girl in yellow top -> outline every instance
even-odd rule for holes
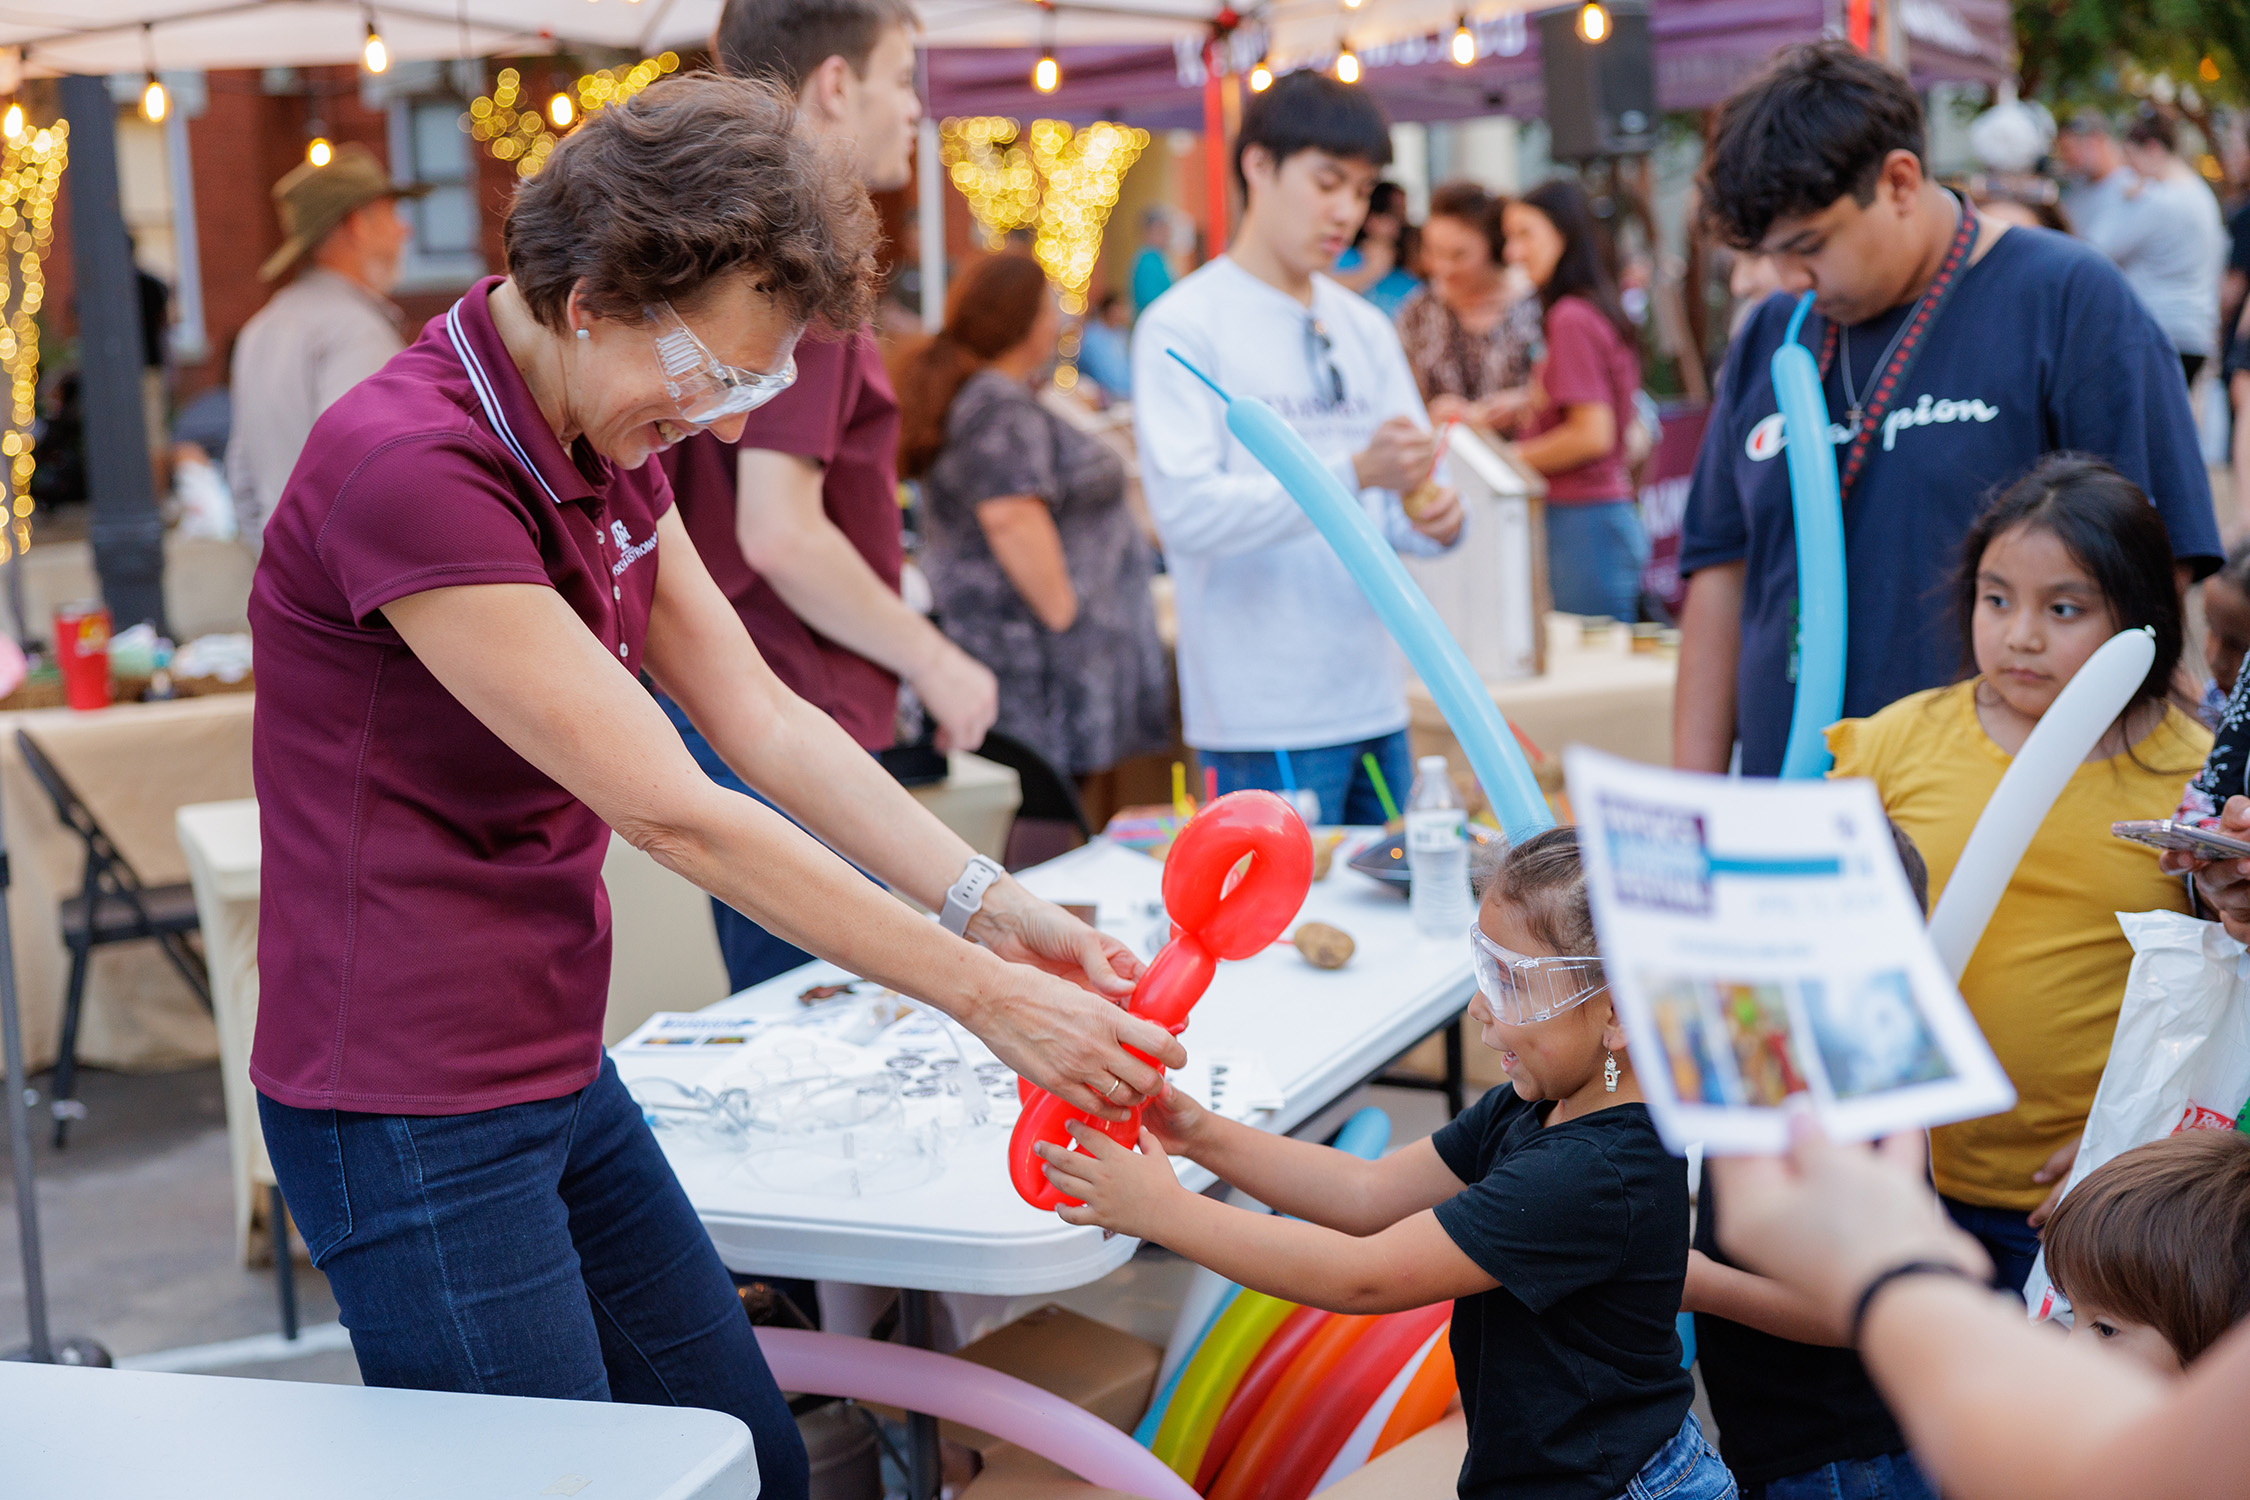
[[[2170,817],[2184,777],[2198,768],[2212,743],[2209,732],[2166,698],[2184,638],[2171,549],[2159,514],[2139,489],[2102,461],[2061,453],[2044,459],[1989,507],[1967,536],[1954,601],[1976,673],[1963,682],[1909,696],[1864,720],[1845,720],[1827,731],[1837,776],[1871,777],[1890,816],[1917,842],[1928,864],[1933,897],[1942,891],[1984,806],[2039,719],[2086,660],[2117,631],[2146,625],[2156,636],[2155,662],[2126,710],[2071,778],[2029,846],[1960,982],[1962,992],[2019,1095],[2013,1110],[1932,1132],[1933,1178],[1955,1220],[1984,1243],[2004,1284],[2021,1287],[2039,1245],[2037,1231],[2069,1171],[2109,1051],[2132,954],[2114,913],[2188,908],[2180,882],[2159,872],[2155,852],[2112,837],[2112,821]]]

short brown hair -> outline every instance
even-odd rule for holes
[[[2164,1336],[2184,1365],[2198,1357],[2250,1311],[2250,1137],[2233,1130],[2190,1130],[2125,1152],[2092,1172],[2065,1196],[2042,1230],[2048,1275],[2071,1301],[2151,1326]]]
[[[1499,899],[1518,910],[1533,934],[1558,955],[1593,957],[1599,952],[1590,909],[1577,833],[1572,826],[1550,828],[1508,848],[1493,864],[1482,883],[1483,900]]]
[[[831,56],[841,56],[856,76],[865,77],[872,50],[891,27],[918,30],[919,20],[908,0],[727,0],[715,29],[713,46],[720,68],[737,77],[773,82],[795,97],[808,77]]]
[[[856,176],[839,158],[796,135],[794,100],[773,86],[700,73],[660,81],[627,100],[592,113],[517,193],[503,231],[507,270],[535,316],[550,329],[563,329],[572,292],[598,317],[629,321],[661,301],[692,306],[721,278],[742,272],[792,320],[846,333],[863,326],[871,307],[877,222]]]

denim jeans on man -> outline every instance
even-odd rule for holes
[[[711,901],[720,949],[732,991],[739,991],[811,961],[814,956],[766,930],[714,896]],[[717,784],[749,796],[778,812],[779,808],[744,782],[693,725],[682,709],[665,695],[657,694],[657,701],[680,733],[695,762]]]
[[[1649,544],[1634,500],[1549,504],[1544,508],[1550,587],[1554,608],[1565,613],[1588,616],[1606,616],[1630,623],[1638,618],[1642,571],[1649,557]]]
[[[1295,787],[1314,791],[1319,799],[1319,819],[1322,823],[1380,825],[1388,818],[1362,760],[1371,753],[1392,796],[1403,807],[1413,776],[1407,733],[1403,730],[1391,735],[1342,745],[1288,749]],[[1200,765],[1214,771],[1220,795],[1247,789],[1284,790],[1279,758],[1275,751],[1196,751]]]
[[[1636,1474],[1619,1500],[1736,1500],[1739,1493],[1734,1478],[1715,1448],[1706,1440],[1693,1413],[1688,1414],[1675,1435]]]
[[[259,1096],[264,1138],[292,1217],[336,1298],[366,1385],[700,1408],[727,1411],[752,1429],[762,1500],[803,1500],[810,1486],[807,1454],[726,1270],[636,1105],[606,1057],[595,1081],[574,1094],[457,1116],[398,1116],[296,1108]]]
[[[1745,1489],[1744,1500],[1938,1500],[1937,1493],[1909,1454],[1897,1453],[1863,1459],[1842,1461]]]
[[[1943,1197],[1944,1208],[1957,1226],[1978,1240],[1994,1263],[1993,1286],[2020,1296],[2041,1246],[2040,1232],[2030,1226],[2026,1212],[1978,1206]]]

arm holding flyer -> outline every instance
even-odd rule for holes
[[[1872,787],[1864,782],[1750,782],[1642,767],[1586,750],[1572,750],[1565,760],[1603,955],[1651,1114],[1669,1150],[1700,1140],[1712,1155],[1775,1152],[1787,1143],[1786,1100],[1807,1106],[1829,1134],[1859,1140],[1980,1116],[2011,1107],[2015,1095],[1928,938]]]

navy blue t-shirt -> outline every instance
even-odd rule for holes
[[[2103,457],[2150,494],[2166,522],[2175,555],[2199,577],[2216,569],[2222,552],[2185,385],[2171,344],[2106,259],[2074,239],[2045,230],[2010,228],[1964,271],[1870,449],[1844,506],[1849,599],[1844,717],[1864,717],[1909,694],[1953,681],[1965,663],[1949,587],[1966,532],[1993,493],[2051,451],[2070,450]],[[1797,590],[1791,497],[1770,367],[1795,301],[1777,294],[1753,313],[1728,353],[1687,500],[1680,572],[1741,560],[1746,564],[1735,725],[1744,773],[1773,776],[1780,768],[1793,708]],[[1851,329],[1852,389],[1863,389],[1913,305],[1909,303]],[[1841,460],[1848,404],[1837,359],[1823,384]],[[1818,357],[1828,327],[1815,313],[1801,337]]]

